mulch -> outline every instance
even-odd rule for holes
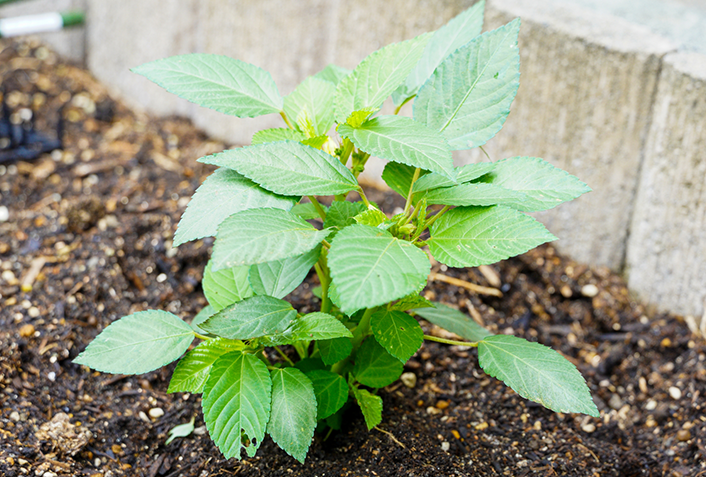
[[[300,465],[267,438],[254,458],[226,461],[205,433],[198,395],[165,393],[173,365],[142,376],[109,376],[72,364],[72,360],[106,325],[127,314],[146,309],[165,309],[189,320],[207,303],[199,286],[212,238],[172,248],[173,232],[192,192],[213,169],[194,160],[225,148],[181,118],[153,118],[128,109],[83,69],[67,64],[38,42],[0,41],[0,73],[5,99],[16,123],[23,118],[22,108],[34,111],[34,128],[51,136],[62,117],[64,149],[31,160],[0,164],[0,472],[4,476],[309,476],[463,476],[467,475],[554,476],[706,476],[706,417],[702,408],[706,384],[706,348],[703,337],[681,317],[656,312],[632,299],[622,278],[603,268],[592,268],[563,257],[550,245],[484,269],[450,269],[435,263],[435,273],[501,291],[502,296],[478,294],[464,287],[436,280],[427,286],[424,296],[454,306],[482,321],[492,332],[513,334],[554,347],[575,363],[586,378],[602,417],[554,413],[526,400],[480,370],[475,350],[427,342],[405,366],[417,382],[395,383],[380,392],[384,402],[382,425],[368,433],[359,411],[352,407],[340,432],[316,436],[305,463]],[[300,311],[317,309],[313,275],[289,297]],[[194,418],[196,429],[190,436],[165,444],[169,430]],[[392,196],[371,189],[369,196],[390,213],[399,205]],[[444,331],[423,323],[427,332],[444,336]]]

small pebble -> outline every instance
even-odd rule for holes
[[[614,393],[611,397],[608,404],[611,408],[615,410],[619,410],[623,405],[623,403],[619,395]]]
[[[405,386],[411,389],[415,387],[417,380],[417,378],[415,374],[411,372],[404,372],[400,377],[400,379]]]
[[[677,439],[682,442],[689,441],[692,437],[691,432],[688,430],[682,429],[677,432]]]
[[[152,418],[157,419],[163,416],[164,416],[164,410],[158,407],[157,408],[153,408],[149,410],[149,416]]]
[[[26,337],[24,338],[31,337],[35,332],[35,328],[33,325],[29,324],[25,324],[20,328],[19,332],[21,337]]]
[[[0,222],[5,222],[9,220],[9,211],[7,207],[5,206],[0,206]]]
[[[18,412],[16,411],[12,411],[10,414],[10,420],[14,421],[16,422],[20,420],[20,416]]]
[[[58,477],[56,473],[49,471],[45,472],[44,471],[43,477]]]
[[[651,411],[655,410],[657,406],[657,402],[655,400],[649,399],[651,400],[648,400],[645,406],[645,410],[650,411]]]
[[[194,429],[193,434],[198,435],[198,436],[205,435],[207,432],[207,428],[204,426],[199,426]]]
[[[560,290],[561,295],[566,298],[571,298],[571,297],[573,293],[570,286],[566,285],[564,285]]]
[[[37,307],[33,306],[28,309],[28,315],[33,318],[36,318],[40,316],[40,311]]]
[[[449,402],[444,400],[439,400],[435,405],[437,409],[443,410],[449,407]]]
[[[584,285],[581,289],[581,294],[586,297],[592,298],[598,295],[599,291],[598,287],[596,285],[592,284],[586,284],[588,285]]]
[[[4,270],[1,276],[4,282],[5,281],[8,285],[13,286],[19,284],[19,281],[11,270]]]
[[[682,396],[682,392],[678,387],[672,386],[669,389],[669,395],[675,400],[680,400]]]
[[[442,413],[443,412],[439,409],[435,407],[431,406],[428,406],[426,410],[429,415],[438,415]]]
[[[486,422],[482,422],[478,424],[475,427],[476,430],[484,430],[488,428],[489,426],[490,425]]]
[[[582,426],[582,430],[587,433],[591,433],[595,432],[596,428],[596,427],[592,422],[591,424],[590,422],[583,425]]]
[[[450,450],[450,446],[449,442],[445,441],[441,443],[441,447],[442,451],[447,452]]]
[[[149,423],[150,422],[151,422],[147,415],[142,411],[141,410],[138,414],[138,417],[142,420]]]

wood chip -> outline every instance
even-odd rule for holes
[[[499,297],[503,296],[502,292],[495,288],[485,287],[463,280],[451,277],[438,273],[431,273],[429,276],[429,280],[434,281],[439,281],[464,288],[474,293],[482,295],[487,295]]]

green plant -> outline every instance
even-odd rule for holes
[[[367,56],[353,72],[332,65],[306,80],[284,99],[268,73],[252,65],[222,56],[191,54],[151,62],[133,70],[174,93],[197,104],[240,117],[280,114],[288,128],[260,130],[249,145],[199,159],[219,167],[196,191],[178,226],[173,244],[215,235],[217,241],[204,273],[203,290],[210,304],[189,325],[171,313],[153,310],[131,314],[110,325],[74,361],[103,372],[133,374],[149,372],[180,358],[197,338],[203,341],[178,361],[168,392],[203,393],[203,414],[210,435],[225,456],[240,458],[242,447],[252,457],[267,433],[286,452],[303,462],[315,430],[339,429],[345,407],[357,402],[369,429],[381,422],[382,400],[375,391],[394,382],[425,339],[478,348],[479,365],[523,396],[556,411],[599,415],[578,369],[551,349],[513,336],[493,335],[461,312],[419,296],[431,269],[426,248],[437,261],[452,267],[472,267],[503,260],[556,238],[525,212],[548,209],[589,191],[584,183],[538,158],[520,157],[453,168],[451,151],[480,147],[501,129],[519,85],[518,20],[480,36],[484,2],[480,2],[436,32],[385,47]],[[406,200],[404,210],[391,218],[367,199],[357,179],[371,156],[389,160],[382,179]],[[284,298],[304,280],[313,266],[319,279],[320,311],[301,315]],[[469,341],[453,341],[425,335],[415,314]],[[385,99],[391,95],[397,107],[394,115],[376,115]],[[402,105],[414,99],[413,119],[397,115]],[[296,363],[281,348],[291,344],[299,358]],[[318,202],[321,196],[330,196],[330,207]],[[361,201],[347,201],[350,192],[357,193]],[[329,133],[333,125],[342,142]]]

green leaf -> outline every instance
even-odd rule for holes
[[[235,214],[223,221],[219,228],[212,256],[214,270],[236,266],[264,263],[300,255],[313,249],[331,233],[327,230],[318,231],[315,227],[298,217],[288,212],[271,208],[245,210]]]
[[[329,195],[342,194],[358,188],[358,183],[352,173],[333,156],[320,150],[292,141],[281,141],[281,142],[262,144],[223,151],[217,154],[200,158],[199,162],[216,165],[233,169],[256,182],[263,188],[278,194],[295,196],[310,195]]]
[[[342,376],[327,370],[313,370],[305,374],[312,382],[318,405],[317,410],[317,420],[324,419],[332,415],[342,408],[348,398],[348,386]]]
[[[316,149],[321,149],[327,142],[330,138],[326,135],[320,135],[322,136],[311,137],[306,139],[302,141],[302,144],[308,146],[312,147]]]
[[[212,271],[213,264],[211,259],[204,268],[204,276],[202,282],[204,294],[210,305],[213,307],[214,313],[219,311],[232,304],[253,296],[254,293],[248,280],[250,266],[239,266]]]
[[[371,317],[371,326],[375,338],[379,344],[393,356],[397,358],[404,364],[422,345],[424,333],[421,327],[417,321],[406,313],[399,311],[380,310],[374,313]]]
[[[317,345],[323,362],[327,365],[332,365],[350,356],[353,346],[350,338],[337,338],[333,339],[317,341]]]
[[[159,310],[150,310],[135,313],[124,317],[112,323],[95,338],[88,346],[73,362],[103,372],[117,374],[142,374],[159,368],[176,360],[188,349],[194,338],[194,332],[189,325],[173,314]]]
[[[388,310],[393,311],[405,311],[418,308],[426,308],[428,307],[433,308],[435,305],[431,302],[422,296],[417,293],[413,293],[403,298],[396,302],[392,303],[388,305]]]
[[[366,210],[365,204],[361,202],[339,201],[333,201],[327,213],[324,223],[324,228],[333,227],[341,229],[348,226],[356,223],[354,217]]]
[[[359,389],[355,388],[353,391],[355,398],[363,414],[367,427],[369,431],[380,423],[382,419],[382,397],[375,395],[364,389]]]
[[[292,214],[296,215],[305,220],[310,220],[319,219],[320,216],[313,203],[308,202],[295,205],[290,211]],[[321,206],[326,212],[329,208],[321,203]]]
[[[312,440],[317,418],[317,402],[312,383],[306,375],[296,368],[286,368],[271,370],[272,390],[272,406],[270,418],[266,431],[277,445],[294,458],[303,463]]]
[[[455,168],[453,180],[443,175],[431,173],[419,178],[414,184],[413,189],[415,193],[438,188],[455,186],[462,183],[469,182],[490,172],[494,168],[495,163],[489,162],[484,163],[469,164]]]
[[[253,208],[268,207],[290,210],[297,199],[292,197],[284,197],[262,189],[255,183],[233,170],[222,168],[213,172],[195,192],[179,222],[174,238],[174,245],[177,246],[192,240],[215,235],[219,224],[226,218],[236,212]]]
[[[309,372],[316,370],[323,370],[327,368],[327,367],[320,358],[315,358],[307,357],[296,362],[293,366],[308,375]]]
[[[550,209],[561,203],[572,200],[587,192],[591,192],[591,188],[574,176],[554,166],[540,158],[532,157],[515,157],[497,161],[491,177],[492,184],[523,193],[524,197],[506,205],[522,211],[530,212]]]
[[[194,425],[195,418],[193,416],[190,421],[190,422],[176,426],[171,429],[168,434],[168,438],[165,443],[165,445],[169,445],[174,439],[181,437],[186,437],[190,435],[194,430],[195,426]]]
[[[226,458],[240,458],[243,446],[248,456],[253,457],[265,437],[265,430],[270,417],[270,408],[272,389],[272,384],[267,367],[262,361],[252,354],[245,354],[240,351],[235,351],[223,355],[213,363],[204,391],[202,405],[205,423],[211,437]]]
[[[208,333],[206,331],[201,329],[200,325],[216,312],[212,305],[209,304],[202,309],[191,321],[191,327],[198,333],[203,335]]]
[[[450,210],[436,221],[430,229],[431,237],[427,242],[434,258],[440,262],[453,267],[473,267],[485,264],[490,264],[523,253],[544,243],[556,239],[543,225],[534,219],[513,209],[499,206],[485,208],[479,207],[461,207]]]
[[[259,131],[252,136],[251,145],[257,145],[272,142],[276,142],[288,140],[301,141],[305,139],[305,137],[301,132],[287,128],[272,128]]]
[[[244,345],[240,342],[233,341],[220,338],[215,338],[203,342],[186,354],[177,364],[169,384],[168,393],[180,392],[199,393],[203,392],[206,381],[213,363],[220,357],[229,352],[243,349]]]
[[[439,188],[428,191],[421,196],[426,199],[428,204],[435,204],[459,206],[476,206],[507,205],[522,202],[525,195],[522,193],[491,184],[481,183],[464,183],[456,186]]]
[[[388,232],[377,228],[361,225],[352,225],[339,232],[332,242],[328,257],[328,262],[332,278],[341,302],[341,310],[345,313],[362,308],[371,308],[405,296],[424,287],[430,268],[430,264],[427,255],[411,243],[394,237]]]
[[[373,227],[377,227],[388,220],[387,216],[380,210],[375,208],[365,210],[354,217],[355,222],[359,224]]]
[[[358,350],[355,359],[355,364],[353,372],[357,381],[366,386],[377,388],[384,387],[392,383],[399,378],[403,371],[403,365],[400,361],[389,353],[373,338],[369,337],[362,344]]]
[[[268,296],[255,296],[233,304],[217,313],[201,325],[202,328],[218,336],[234,340],[240,340],[280,333],[289,327],[296,317],[296,312],[288,302]]]
[[[388,45],[374,52],[367,57],[347,76],[341,80],[337,87],[335,101],[335,118],[338,123],[344,123],[352,112],[371,107],[380,107],[383,102],[404,80],[417,63],[431,34],[423,34],[413,39]]]
[[[361,126],[366,120],[375,113],[381,109],[377,107],[364,108],[364,109],[352,112],[345,121],[347,122],[344,124],[353,128],[357,128]]]
[[[324,340],[330,340],[336,338],[352,338],[352,334],[349,329],[333,316],[326,313],[314,312],[303,316],[294,321],[289,328],[281,333],[268,336],[261,342],[266,346],[276,346],[284,344],[292,344],[299,341]]]
[[[483,145],[501,129],[508,115],[519,85],[519,51],[517,45],[520,22],[517,18],[501,28],[485,33],[459,49],[440,64],[432,76],[420,89],[414,104],[414,119],[442,133],[453,150],[468,149]]]
[[[427,44],[419,61],[407,77],[406,81],[392,95],[395,105],[400,105],[407,99],[417,93],[422,84],[427,80],[442,61],[459,48],[478,36],[481,32],[483,20],[485,1],[482,0],[452,19],[446,24],[433,33],[432,38]]]
[[[257,66],[224,56],[209,54],[186,54],[158,60],[144,64],[130,70],[146,77],[163,88],[189,101],[221,112],[239,117],[254,117],[271,113],[278,113],[282,110],[283,100],[270,74]]]
[[[341,136],[348,138],[360,149],[374,156],[450,176],[453,174],[453,162],[450,150],[444,138],[437,132],[410,118],[399,116],[382,116],[368,120],[359,127],[355,128],[345,124],[339,125],[338,131]]]
[[[389,187],[399,194],[406,198],[412,185],[412,181],[416,167],[407,166],[407,165],[395,162],[389,162],[385,167],[382,174],[382,178]],[[420,174],[420,179],[426,175],[429,172],[422,170]],[[443,177],[443,176],[437,174],[438,176]]]
[[[254,265],[250,266],[249,278],[252,288],[257,295],[267,295],[278,298],[283,298],[299,286],[307,276],[310,270],[318,260],[322,248],[318,246],[308,252],[294,257],[281,260]]]
[[[284,99],[284,112],[291,121],[299,123],[301,117],[306,117],[311,125],[316,136],[325,135],[333,125],[334,121],[333,114],[333,103],[336,87],[335,85],[328,81],[314,77],[309,77],[302,82],[293,92]]]
[[[322,70],[313,76],[316,78],[328,81],[336,85],[344,78],[351,73],[351,70],[332,64],[329,64]]]
[[[536,402],[556,412],[584,413],[599,418],[599,413],[592,399],[584,379],[574,365],[549,347],[513,336],[505,335],[495,335],[484,339],[478,344],[478,357],[481,368],[490,375],[499,379],[509,386],[521,396]]]
[[[486,329],[478,324],[464,313],[441,303],[434,303],[435,308],[419,308],[411,310],[416,314],[420,316],[429,322],[472,342],[477,342],[493,334]]]

